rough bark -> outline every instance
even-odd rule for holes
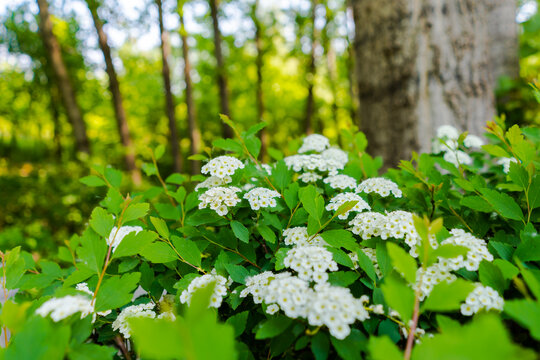
[[[493,69],[493,80],[496,81],[501,76],[508,76],[515,79],[519,77],[519,41],[518,43],[519,26],[516,22],[516,12],[518,7],[517,0],[493,0],[488,3],[488,32],[492,40],[490,43],[490,62]]]
[[[218,0],[209,0],[214,34],[214,51],[217,64],[217,82],[219,90],[220,104],[220,110],[222,114],[230,116],[228,85],[227,75],[224,57],[222,51],[221,36],[221,32],[219,28],[218,5]],[[233,135],[232,129],[223,122],[223,138],[231,138]]]
[[[60,93],[63,105],[65,108],[67,117],[73,129],[77,151],[86,153],[90,153],[90,146],[87,135],[85,123],[83,119],[82,112],[76,99],[76,94],[63,59],[59,43],[53,32],[53,25],[50,16],[47,0],[37,0],[39,10],[40,24],[39,22],[41,36],[47,52],[47,57],[51,64],[56,82]]]
[[[141,182],[141,175],[135,163],[135,153],[130,133],[119,83],[116,70],[113,61],[110,47],[108,43],[108,38],[103,28],[103,21],[99,18],[98,11],[99,3],[95,0],[86,0],[87,4],[91,13],[94,24],[98,37],[98,43],[104,57],[106,67],[106,71],[109,81],[109,90],[111,94],[116,121],[120,139],[123,147],[125,164],[127,169],[131,174],[134,184],[139,185]]]
[[[412,151],[429,151],[431,139],[438,127],[444,124],[452,125],[460,130],[479,135],[483,132],[483,125],[494,116],[493,73],[490,62],[492,38],[488,26],[491,0],[401,0],[397,1],[385,0],[376,1],[352,0],[355,23],[355,42],[357,78],[362,126],[369,142],[368,149],[373,155],[383,155],[386,167],[397,165],[400,159],[409,159]]]
[[[256,71],[257,75],[256,88],[256,100],[257,114],[259,121],[264,122],[265,118],[264,114],[265,110],[263,92],[263,78],[262,74],[263,68],[263,53],[262,42],[263,30],[262,25],[257,16],[257,13],[259,4],[259,0],[255,0],[252,10],[251,16],[255,27],[255,34],[256,58]],[[260,131],[261,145],[260,157],[263,161],[267,161],[267,151],[269,142],[269,138],[267,128],[265,127]]]
[[[314,115],[315,111],[314,94],[314,80],[316,73],[316,65],[315,52],[318,42],[317,30],[315,25],[316,17],[316,8],[319,0],[312,0],[311,17],[311,45],[306,76],[308,95],[307,93],[304,124],[304,130],[306,134],[311,134],[314,130]]]
[[[178,1],[178,7],[180,19],[180,32],[182,43],[182,51],[184,63],[184,67],[183,69],[186,88],[185,92],[187,111],[188,128],[190,139],[190,151],[192,155],[199,153],[201,145],[201,136],[199,127],[197,122],[196,111],[193,96],[193,87],[191,77],[191,68],[189,56],[189,48],[187,32],[184,25],[183,8],[183,0]],[[200,161],[191,161],[191,174],[196,174],[200,173]]]
[[[170,54],[170,46],[168,32],[164,29],[162,1],[160,0],[155,0],[158,9],[159,25],[161,37],[162,69],[162,74],[164,83],[165,101],[166,99],[165,106],[166,114],[168,119],[170,136],[170,144],[173,157],[173,168],[175,172],[182,172],[182,157],[180,152],[178,131],[176,122],[174,101],[171,86],[170,69],[168,61]]]

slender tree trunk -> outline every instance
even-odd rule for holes
[[[355,63],[356,57],[354,45],[354,31],[348,27],[349,11],[352,15],[353,10],[352,7],[351,0],[347,0],[345,12],[346,12],[347,38],[347,57],[346,61],[348,72],[348,88],[350,100],[350,117],[353,123],[360,129],[361,124],[359,114],[359,103],[358,88]],[[352,35],[352,41],[350,40]]]
[[[87,4],[91,13],[98,37],[98,43],[103,54],[106,66],[106,70],[109,80],[109,89],[112,96],[112,100],[114,109],[117,126],[121,142],[123,146],[125,164],[127,169],[131,174],[134,184],[139,185],[141,182],[141,175],[135,164],[135,158],[134,149],[130,134],[119,83],[112,57],[107,35],[103,28],[103,23],[99,17],[98,12],[99,3],[95,0],[86,0]]]
[[[328,82],[332,98],[331,108],[332,114],[333,125],[336,129],[338,125],[338,115],[337,92],[337,75],[336,54],[332,42],[332,37],[329,33],[330,24],[333,20],[332,18],[331,11],[327,5],[326,8],[326,22],[325,26],[323,30],[322,39],[323,47],[326,55],[326,59]]]
[[[76,95],[63,59],[59,43],[53,32],[53,27],[49,12],[47,0],[36,0],[39,8],[40,26],[40,31],[56,80],[68,119],[72,126],[76,144],[77,151],[81,152],[90,153],[90,147],[86,131],[86,126],[84,122],[81,110],[76,99]]]
[[[209,0],[209,2],[213,24],[214,38],[214,48],[217,65],[217,81],[219,90],[220,102],[220,110],[222,114],[230,116],[229,102],[228,85],[226,68],[223,53],[222,55],[221,38],[221,33],[219,28],[218,7],[218,0]],[[233,136],[232,129],[223,122],[223,138],[229,138]]]
[[[256,88],[256,100],[257,114],[259,121],[264,122],[265,120],[264,112],[265,112],[263,92],[263,78],[262,74],[263,68],[263,53],[262,42],[263,30],[262,25],[257,16],[257,13],[259,4],[259,0],[255,0],[252,10],[251,17],[252,15],[252,20],[255,26],[255,34],[256,58],[256,71],[257,75]],[[261,139],[261,148],[260,157],[263,161],[267,161],[267,153],[269,138],[267,128],[263,128],[260,133]]]
[[[314,115],[315,111],[314,94],[314,83],[316,72],[316,65],[315,52],[317,45],[317,32],[315,24],[316,18],[316,9],[318,2],[317,0],[312,0],[311,19],[311,48],[309,56],[309,60],[306,77],[308,93],[306,100],[306,106],[304,124],[304,130],[306,134],[311,134],[314,130]]]
[[[356,29],[355,47],[357,58],[356,64],[362,127],[368,139],[368,151],[375,155],[383,155],[386,167],[396,165],[400,159],[409,159],[412,151],[429,151],[431,139],[439,126],[448,124],[477,135],[482,135],[484,124],[494,116],[493,71],[491,63],[491,48],[497,39],[491,37],[488,24],[490,8],[494,3],[490,0],[429,1],[425,0],[385,0],[373,1],[353,0]]]
[[[188,127],[190,138],[190,151],[192,155],[199,153],[201,146],[201,135],[197,120],[196,111],[193,95],[193,89],[190,71],[191,71],[191,68],[189,56],[189,48],[187,32],[184,25],[183,8],[183,0],[178,0],[178,7],[180,19],[180,33],[182,41],[182,50],[184,62],[184,78],[186,86],[185,97],[186,97],[187,113]],[[200,161],[191,161],[191,174],[200,174]]]
[[[490,54],[490,62],[493,69],[493,80],[497,81],[499,77],[504,75],[514,79],[519,77],[519,41],[517,41],[519,32],[519,26],[516,22],[516,13],[518,5],[516,0],[493,0],[488,3],[488,32],[492,40],[490,43],[491,56]]]
[[[174,161],[173,166],[175,172],[182,172],[182,157],[180,152],[178,132],[175,115],[175,108],[173,96],[171,88],[170,69],[168,61],[170,54],[170,47],[168,33],[164,28],[162,3],[161,0],[155,0],[158,8],[159,24],[161,37],[162,67],[162,73],[163,77],[166,102],[166,113],[169,121],[170,139],[170,144]]]
[[[53,132],[54,152],[56,158],[60,161],[62,157],[61,135],[60,114],[57,103],[59,102],[58,95],[54,86],[49,79],[49,100],[50,102],[49,107],[51,112],[51,116],[53,123],[54,128]]]

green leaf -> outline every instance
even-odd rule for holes
[[[513,162],[510,163],[510,168],[508,174],[508,175],[512,181],[522,189],[527,189],[529,186],[529,175],[526,170],[526,169],[521,166],[520,164]]]
[[[391,260],[388,254],[388,252],[384,243],[377,243],[376,248],[376,257],[379,268],[383,276],[387,275],[391,272],[392,268]]]
[[[485,200],[479,196],[474,195],[476,196],[468,196],[461,198],[460,203],[461,205],[477,211],[489,213],[493,212],[493,207]]]
[[[79,181],[84,184],[90,187],[95,187],[106,186],[106,184],[104,180],[99,177],[94,175],[89,175],[91,176],[86,176],[80,179]]]
[[[243,152],[243,148],[241,144],[238,140],[230,139],[224,139],[220,138],[213,141],[212,144],[214,147],[240,154]]]
[[[540,207],[540,177],[539,175],[535,175],[532,180],[531,186],[530,186],[528,195],[529,203],[531,210]]]
[[[333,258],[335,262],[339,264],[347,267],[353,269],[354,265],[350,257],[343,251],[337,248],[333,248],[326,245],[326,249],[333,254]]]
[[[86,343],[84,344],[80,344],[70,350],[68,355],[70,360],[102,360],[113,359],[114,355],[119,351],[116,348],[112,347],[98,345],[96,344]]]
[[[234,315],[230,317],[226,320],[226,323],[234,328],[235,337],[237,337],[241,335],[244,331],[246,327],[247,321],[249,315],[249,311],[244,311],[242,312]]]
[[[522,210],[512,197],[506,194],[493,190],[486,188],[484,188],[479,190],[485,198],[503,217],[514,220],[524,220],[524,216]]]
[[[505,301],[504,308],[504,312],[530,331],[533,338],[540,341],[540,304],[530,300],[521,299],[515,300]]]
[[[343,215],[344,214],[351,210],[358,202],[358,200],[353,200],[355,201],[347,201],[340,205],[336,211],[334,215],[335,216]]]
[[[120,187],[122,179],[122,173],[118,170],[115,169],[111,167],[107,167],[104,172],[105,177],[107,180],[112,186],[117,188]]]
[[[274,337],[280,334],[286,330],[292,323],[294,320],[285,316],[280,315],[278,316],[272,317],[263,322],[256,332],[255,339],[265,339]]]
[[[262,237],[267,241],[271,243],[275,243],[276,241],[276,236],[274,232],[268,226],[264,225],[259,225],[257,228],[257,230]]]
[[[358,279],[360,275],[354,272],[350,271],[338,271],[336,272],[332,272],[327,275],[329,275],[329,279],[328,280],[331,284],[336,286],[347,287],[352,284]]]
[[[373,282],[376,282],[378,278],[376,274],[375,268],[372,261],[369,258],[362,250],[361,250],[356,251],[356,252],[358,256],[358,262],[360,267],[368,276]]]
[[[97,312],[120,308],[131,301],[134,291],[138,285],[141,275],[139,272],[127,274],[120,277],[116,276],[105,279],[96,297],[95,310]]]
[[[408,253],[396,244],[392,243],[388,243],[387,246],[388,253],[391,258],[393,267],[403,276],[406,281],[412,284],[416,283],[416,277],[417,265],[415,259],[411,257]]]
[[[296,206],[297,206],[299,201],[298,196],[299,186],[297,182],[295,182],[290,185],[284,190],[284,197],[286,204],[292,212]]]
[[[444,244],[439,246],[439,247],[429,254],[427,266],[429,266],[434,263],[438,261],[439,258],[444,258],[448,259],[455,258],[461,255],[462,256],[466,257],[466,255],[470,249],[464,246],[457,245],[451,244]]]
[[[180,212],[178,208],[169,203],[157,203],[153,205],[156,209],[158,213],[162,218],[172,220],[180,220]]]
[[[513,359],[528,360],[536,359],[534,351],[519,347],[513,344],[502,322],[498,316],[493,314],[484,314],[486,315],[477,317],[466,325],[453,329],[449,329],[441,334],[437,334],[432,338],[424,338],[421,344],[416,345],[413,349],[412,359],[417,360],[432,360],[479,359],[502,360]]]
[[[104,261],[108,248],[106,242],[101,238],[92,229],[88,228],[83,234],[81,238],[81,246],[77,248],[77,252],[78,258],[82,260],[83,263],[87,265],[89,269],[93,271],[95,274],[99,274],[102,270],[103,265]]]
[[[5,256],[6,269],[6,289],[16,289],[17,285],[21,279],[25,271],[25,263],[24,259],[20,255],[20,246],[19,246],[7,252]]]
[[[170,236],[169,230],[166,223],[163,219],[154,217],[150,217],[151,222],[154,226],[159,235],[166,239],[169,239],[169,234]]]
[[[195,243],[191,240],[184,238],[178,237],[173,235],[171,239],[174,246],[183,259],[193,265],[201,267],[201,252]]]
[[[272,176],[274,180],[273,183],[279,190],[283,191],[291,181],[291,174],[284,161],[281,160],[276,163],[274,170],[272,172]]]
[[[174,251],[169,245],[163,242],[155,242],[148,245],[141,250],[140,254],[148,260],[153,263],[165,263],[178,260],[177,256]]]
[[[142,249],[143,249],[150,244],[157,238],[157,234],[152,231],[143,230],[138,232],[132,232],[125,236],[117,247],[113,254],[112,253],[112,258],[117,258],[127,256],[132,256],[140,253]]]
[[[155,148],[154,155],[155,159],[157,160],[161,159],[161,158],[164,154],[166,149],[164,144],[160,144]]]
[[[122,218],[122,225],[130,221],[145,217],[149,210],[149,204],[147,203],[139,203],[137,204],[130,204],[125,211]]]
[[[384,283],[380,286],[387,305],[399,313],[403,321],[406,323],[412,318],[415,297],[414,292],[402,279],[397,276],[390,275],[385,277]]]
[[[369,352],[372,360],[400,360],[404,358],[400,351],[398,347],[392,342],[388,336],[376,337],[372,336],[374,337],[370,337],[368,345]]]
[[[233,220],[230,224],[232,230],[236,237],[242,241],[246,243],[249,243],[249,230],[241,223],[239,221]]]
[[[246,137],[245,136],[244,140],[246,147],[250,154],[255,158],[257,158],[260,152],[261,145],[261,141],[255,136],[251,135]]]
[[[186,177],[181,175],[177,173],[173,173],[165,179],[165,182],[169,184],[181,185],[182,184],[186,181]]]
[[[338,248],[342,247],[352,252],[357,251],[359,247],[354,237],[351,232],[346,230],[340,229],[333,230],[329,230],[324,232],[319,235],[324,239],[326,243],[333,247]]]
[[[479,267],[479,278],[482,284],[490,287],[502,294],[506,288],[506,284],[505,280],[501,271],[497,266],[490,262],[486,261],[482,261]]]
[[[311,340],[311,349],[315,359],[318,360],[326,360],[328,357],[330,347],[330,343],[328,337],[325,333],[319,331]]]
[[[475,287],[473,283],[459,278],[449,283],[445,281],[440,282],[439,284],[435,285],[432,291],[428,297],[424,302],[422,308],[423,310],[438,311],[450,311],[460,309],[461,304],[474,289]]]
[[[365,343],[367,340],[363,334],[357,329],[352,329],[349,336],[342,340],[336,339],[333,335],[330,339],[332,344],[341,358],[345,360],[356,360],[361,358],[361,352],[364,348]]]
[[[305,210],[309,213],[308,214],[319,221],[321,218],[324,211],[324,200],[317,191],[315,187],[311,185],[303,188],[300,188],[299,193],[299,197]]]
[[[487,152],[489,154],[496,157],[503,157],[508,158],[506,157],[511,157],[509,153],[502,148],[500,146],[491,144],[486,144],[488,145],[483,145],[481,146],[483,150]]]
[[[245,284],[245,278],[251,275],[249,273],[248,271],[245,267],[237,265],[229,264],[225,264],[225,268],[233,280],[234,281],[238,283]]]
[[[100,207],[96,207],[92,212],[91,217],[89,223],[93,230],[104,238],[107,239],[110,235],[112,229],[114,225],[114,220],[113,216],[104,209]]]

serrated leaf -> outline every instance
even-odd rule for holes
[[[376,273],[375,268],[372,261],[369,258],[362,250],[361,250],[356,251],[356,252],[358,256],[358,262],[360,267],[368,276],[373,282],[377,282],[377,277]]]
[[[279,315],[280,316],[273,317],[263,322],[256,332],[255,339],[265,339],[274,337],[280,334],[286,330],[292,323],[294,320],[285,316]]]
[[[104,180],[99,177],[94,175],[89,175],[91,176],[86,176],[80,179],[79,181],[84,184],[90,187],[95,187],[106,186],[106,184]]]
[[[77,252],[78,258],[92,270],[95,274],[99,274],[101,272],[108,247],[104,239],[100,238],[98,234],[91,229],[87,229],[83,234],[81,238],[81,246],[77,248]]]
[[[537,340],[540,340],[540,303],[524,299],[515,300],[505,301],[504,308],[504,312],[520,324],[525,327],[531,332],[531,336]]]
[[[163,242],[155,242],[148,245],[142,249],[139,253],[148,260],[153,263],[164,263],[174,261],[178,259],[176,254],[169,245]]]
[[[133,294],[133,292],[137,286],[141,276],[139,272],[127,274],[120,277],[110,277],[104,280],[102,285],[96,297],[95,310],[97,312],[119,308],[131,301]]]
[[[124,224],[130,221],[145,217],[149,210],[149,204],[147,203],[138,203],[136,204],[130,204],[124,212],[122,219],[122,224]]]
[[[496,157],[511,157],[509,153],[502,148],[500,146],[491,144],[486,144],[488,145],[482,145],[481,148],[489,154]]]
[[[230,317],[226,320],[226,323],[230,325],[234,328],[235,337],[237,337],[241,335],[244,331],[246,327],[247,320],[249,315],[249,311],[244,311],[242,312],[234,315]]]
[[[157,237],[156,233],[152,231],[143,230],[138,232],[132,232],[125,236],[112,254],[112,258],[117,258],[127,256],[132,256],[138,254],[144,248],[154,241]]]
[[[169,203],[155,203],[157,204],[153,204],[157,211],[160,216],[165,219],[172,220],[180,220],[180,216],[181,216],[179,209],[175,206]]]
[[[320,234],[327,244],[333,247],[338,248],[342,247],[352,252],[359,250],[359,245],[357,244],[355,239],[352,234],[352,233],[346,230],[338,229],[333,230],[329,230],[324,232]]]
[[[120,187],[122,179],[122,173],[118,170],[111,167],[106,167],[104,173],[105,177],[107,180],[112,186],[117,188]]]
[[[245,267],[237,265],[229,264],[225,264],[225,268],[233,280],[238,283],[245,284],[245,278],[251,275],[249,273],[248,271]]]
[[[449,283],[445,281],[443,281],[433,287],[432,291],[424,302],[422,308],[423,310],[440,311],[450,311],[460,309],[461,304],[474,289],[475,285],[472,283],[459,278]]]
[[[114,225],[114,219],[112,215],[108,213],[104,208],[96,207],[92,212],[89,222],[90,225],[95,232],[100,235],[104,238],[108,238]]]
[[[236,237],[242,241],[246,243],[249,243],[249,230],[241,223],[239,221],[233,220],[230,224],[232,230]]]
[[[154,217],[150,217],[151,222],[154,226],[159,235],[166,239],[169,239],[169,235],[170,235],[168,227],[166,223],[163,219]]]
[[[460,203],[461,205],[477,211],[489,213],[493,212],[493,207],[487,202],[482,198],[479,196],[473,195],[475,196],[468,196],[461,198]]]
[[[411,257],[408,253],[396,244],[392,243],[388,243],[387,246],[388,253],[391,258],[393,267],[403,276],[406,281],[412,284],[416,283],[416,277],[417,265],[415,259]]]
[[[257,228],[257,230],[262,237],[267,241],[271,243],[275,243],[276,241],[276,236],[274,232],[268,226],[264,225],[259,225]]]
[[[186,177],[177,173],[173,173],[165,179],[165,182],[169,184],[173,184],[180,185],[186,181]]]
[[[406,323],[412,318],[415,296],[413,290],[400,278],[397,276],[386,276],[384,282],[381,286],[382,292],[387,305],[399,313],[403,321]]]
[[[179,237],[173,235],[171,238],[173,244],[180,255],[186,261],[193,265],[201,266],[201,253],[199,249],[196,244],[192,241],[188,239]]]
[[[488,203],[494,207],[503,217],[514,220],[524,220],[524,216],[522,210],[512,197],[504,193],[493,190],[486,188],[480,189],[480,191]]]

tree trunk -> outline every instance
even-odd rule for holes
[[[54,152],[55,156],[59,162],[62,160],[61,130],[60,119],[60,113],[58,107],[58,95],[54,86],[49,80],[49,87],[48,85],[49,93],[49,104],[54,128],[53,132]]]
[[[313,127],[315,109],[314,98],[314,83],[316,72],[316,65],[315,52],[317,45],[317,32],[315,24],[316,18],[316,8],[318,1],[316,0],[312,0],[311,19],[311,48],[309,56],[309,60],[306,77],[307,82],[308,94],[306,100],[306,106],[304,124],[304,130],[306,134],[311,134],[314,130],[314,125]]]
[[[53,25],[50,17],[47,0],[36,0],[39,8],[40,26],[40,31],[54,74],[66,112],[68,119],[72,126],[76,144],[77,151],[86,153],[90,153],[90,147],[86,131],[86,126],[84,122],[81,110],[76,99],[76,95],[63,59],[59,43],[53,32]]]
[[[263,93],[263,79],[262,75],[263,65],[263,55],[262,40],[263,32],[262,25],[257,16],[257,13],[259,4],[259,0],[255,0],[252,10],[251,17],[252,15],[252,20],[255,26],[255,34],[256,58],[256,71],[257,75],[256,88],[256,103],[258,120],[264,123],[265,119],[264,114],[265,111]],[[263,161],[267,161],[267,153],[269,138],[267,129],[266,127],[262,129],[260,134],[261,138],[261,146],[260,157]]]
[[[355,38],[356,63],[362,128],[368,139],[368,150],[371,154],[383,156],[386,167],[397,165],[400,159],[409,159],[412,151],[429,151],[432,137],[439,126],[446,124],[452,125],[461,130],[480,135],[485,123],[494,116],[493,71],[490,65],[491,46],[488,22],[490,0],[429,1],[425,0],[381,0],[377,1],[353,0],[353,9],[356,27]]]
[[[131,173],[132,179],[135,185],[141,184],[141,175],[135,164],[135,158],[134,149],[130,134],[117,75],[113,62],[111,51],[108,41],[107,35],[103,28],[103,23],[99,17],[98,12],[99,3],[95,0],[86,0],[88,6],[91,13],[98,37],[98,43],[103,54],[106,66],[106,70],[109,80],[109,89],[111,93],[117,126],[124,153],[124,158],[127,170]]]
[[[209,0],[209,2],[213,24],[214,38],[214,48],[217,65],[217,81],[219,90],[220,102],[220,110],[222,114],[230,116],[228,92],[228,85],[226,68],[221,46],[221,33],[219,28],[218,7],[218,0]],[[223,122],[223,138],[230,138],[233,136],[232,129]]]
[[[326,16],[325,20],[326,22],[323,31],[322,38],[322,42],[326,57],[327,72],[329,88],[332,95],[331,111],[332,113],[333,127],[337,129],[338,127],[338,115],[337,92],[337,75],[336,54],[332,42],[332,37],[329,33],[330,24],[333,20],[331,13],[331,9],[326,5]]]
[[[490,62],[493,69],[493,80],[497,81],[499,77],[504,75],[514,79],[519,78],[519,44],[518,40],[519,26],[516,22],[516,13],[518,5],[516,0],[492,0],[489,4],[488,32],[492,40],[490,43],[491,56],[490,54]]]
[[[192,155],[199,153],[201,145],[201,136],[199,127],[197,122],[196,111],[193,96],[193,89],[190,71],[191,71],[191,67],[189,57],[189,48],[187,34],[184,23],[183,10],[183,0],[178,0],[178,7],[180,19],[180,33],[182,41],[182,49],[184,64],[184,78],[186,86],[185,95],[186,99],[187,113],[188,127],[190,139],[190,151]],[[200,173],[200,161],[195,160],[191,162],[191,173],[192,175]]]
[[[175,172],[182,172],[182,158],[179,145],[179,139],[175,115],[175,109],[173,96],[171,88],[170,69],[168,62],[170,54],[170,47],[168,33],[164,28],[162,3],[161,0],[155,0],[158,10],[160,32],[161,36],[162,68],[162,73],[163,77],[166,102],[166,113],[168,118],[170,134],[170,144],[173,157],[173,167]]]
[[[350,106],[349,111],[351,120],[359,129],[361,125],[359,114],[359,104],[358,87],[355,62],[356,60],[356,55],[354,45],[354,31],[347,26],[349,23],[349,12],[353,12],[351,0],[347,0],[345,10],[347,19],[345,23],[347,27],[347,56],[346,63],[348,71],[348,88],[350,100]]]

